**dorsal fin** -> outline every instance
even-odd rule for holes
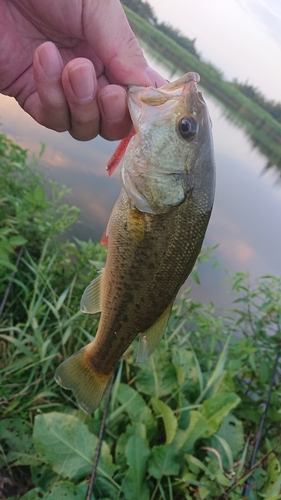
[[[109,177],[112,175],[125,153],[127,147],[132,137],[136,134],[135,130],[133,130],[131,134],[127,137],[122,140],[121,141],[110,159],[107,165],[106,169],[108,172]]]

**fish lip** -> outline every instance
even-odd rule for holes
[[[161,91],[166,92],[170,92],[172,93],[182,88],[182,93],[185,94],[193,91],[197,91],[197,85],[200,81],[200,76],[198,73],[194,72],[188,72],[180,78],[173,82],[168,83],[163,85],[160,89]]]
[[[131,96],[136,94],[138,95],[145,90],[145,94],[151,92],[158,92],[164,96],[166,93],[166,98],[167,100],[182,94],[186,94],[193,91],[198,91],[197,85],[200,81],[200,75],[195,72],[189,72],[173,82],[169,82],[158,88],[152,87],[140,87],[133,85],[128,85],[128,90]]]
[[[161,105],[169,101],[172,103],[177,101],[179,98],[184,99],[188,99],[195,95],[199,96],[200,93],[197,88],[200,78],[199,74],[195,72],[189,72],[173,82],[169,82],[158,88],[151,86],[150,87],[128,86],[128,105],[135,130],[139,132],[139,121],[143,111],[143,106],[158,108],[161,112]]]
[[[170,82],[158,88],[152,87],[153,86],[148,87],[128,86],[128,100],[130,111],[132,111],[132,104],[134,107],[136,116],[140,114],[142,103],[146,104],[150,106],[158,106],[168,101],[176,99],[180,96],[184,97],[188,94],[194,93],[198,93],[197,83],[200,81],[200,77],[198,73],[194,72],[189,72],[173,82]]]
[[[193,91],[197,91],[198,90],[197,86],[197,82],[193,80],[191,80],[184,86],[183,90],[183,94],[186,94]]]

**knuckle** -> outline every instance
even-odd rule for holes
[[[99,133],[94,130],[83,130],[75,128],[72,128],[68,130],[69,134],[75,139],[79,141],[88,141],[94,139],[98,134]]]

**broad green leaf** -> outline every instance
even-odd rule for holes
[[[72,415],[61,413],[53,412],[43,415],[38,415],[35,419],[33,436],[36,449],[41,456],[43,461],[51,465],[54,471],[61,476],[76,480],[85,477],[91,473],[93,462],[94,454],[97,444],[97,437],[90,432],[86,424],[82,423],[78,418]],[[112,463],[112,458],[107,444],[103,442],[102,445],[98,471],[103,475],[110,479],[116,467]]]
[[[13,230],[10,227],[2,227],[0,230],[0,237],[8,234]],[[4,203],[5,202],[5,198],[0,198],[0,203]]]
[[[95,480],[94,487],[94,493],[92,497],[91,496],[91,500],[115,500],[121,498],[123,500],[124,496],[120,497],[120,494],[121,488],[118,484],[117,486],[120,491],[117,490],[116,487],[105,478],[101,476],[97,476]],[[86,496],[85,499],[83,500],[86,500]]]
[[[131,436],[139,436],[146,441],[146,428],[144,424],[140,423],[135,423],[132,425],[128,425],[125,432],[119,436],[115,449],[115,460],[118,465],[124,468],[124,465],[126,465],[125,450],[126,445],[128,441]]]
[[[210,491],[211,487],[209,486],[210,487],[203,485],[205,486],[199,486],[198,490],[200,497],[201,500],[205,500],[206,497],[207,499],[208,495],[210,499]]]
[[[204,473],[207,469],[207,468],[204,463],[194,456],[189,454],[185,454],[184,457],[188,464],[191,471],[192,472],[197,475],[200,469],[204,471]]]
[[[233,380],[233,373],[229,370],[223,370],[223,372],[222,373],[214,383],[212,389],[212,394],[213,396],[220,393],[231,393],[235,392],[236,386],[235,388],[235,384]]]
[[[154,446],[151,452],[151,456],[149,460],[148,471],[151,475],[157,479],[159,479],[164,475],[168,476],[171,475],[177,475],[179,472],[179,464],[177,461],[177,453],[174,447],[170,444],[165,444],[167,445]]]
[[[240,454],[245,444],[244,439],[244,432],[242,422],[230,413],[224,419],[219,429],[215,435],[211,439],[211,446],[215,448],[219,453],[221,457],[224,468],[229,466],[229,459],[223,445],[218,443],[217,437],[224,439],[228,444],[231,451],[232,455],[234,461],[240,458]]]
[[[24,245],[27,241],[26,238],[23,237],[19,235],[16,235],[9,238],[9,243],[13,246],[20,246]]]
[[[136,390],[129,386],[125,384],[120,383],[117,394],[117,400],[123,405],[114,412],[109,417],[108,421],[112,420],[118,414],[123,411],[127,413],[133,422],[137,421],[146,425],[148,435],[150,436],[154,433],[156,429],[156,425],[155,420],[150,409],[143,398]]]
[[[233,471],[233,455],[230,447],[227,441],[223,438],[216,434],[213,436],[218,440],[222,450],[224,451],[228,461],[227,466],[231,469],[229,470]],[[217,450],[220,455],[221,458],[221,456],[219,450]]]
[[[38,487],[31,490],[22,497],[21,500],[38,500],[39,498],[45,500],[46,500],[46,492],[44,492],[44,490]]]
[[[267,478],[265,486],[262,495],[266,499],[268,499],[276,496],[280,494],[281,482],[281,469],[279,460],[273,452],[268,455],[267,464],[268,462],[267,471]],[[269,451],[271,448],[270,444],[267,440],[267,450]]]
[[[220,393],[204,401],[202,407],[202,414],[208,423],[208,431],[204,435],[204,437],[208,437],[215,433],[218,429],[222,422],[224,417],[228,415],[230,411],[238,405],[240,401],[240,399],[236,394],[232,393]]]
[[[153,397],[159,398],[170,394],[177,389],[177,374],[175,368],[168,357],[164,342],[160,342],[157,349],[148,361],[139,364],[136,385],[138,391]]]
[[[161,415],[163,419],[165,429],[166,437],[166,444],[171,443],[175,435],[177,428],[178,424],[177,419],[174,414],[170,407],[167,404],[160,400],[156,398],[152,398],[151,401],[152,406],[155,413]]]
[[[266,383],[268,382],[271,374],[271,366],[266,361],[262,361],[260,364],[260,368],[259,370],[261,382],[265,384]]]
[[[178,429],[175,436],[173,444],[174,444],[176,449],[187,453],[191,452],[195,443],[209,428],[208,423],[204,417],[199,411],[195,410],[190,410],[190,421],[188,427],[184,430]]]
[[[0,465],[4,465],[6,463],[13,463],[13,465],[36,465],[40,461],[36,456],[36,454],[32,440],[32,426],[27,422],[20,418],[16,417],[14,418],[8,418],[0,421],[0,438],[4,441],[5,445],[4,447],[6,451],[5,458],[0,460]]]
[[[42,488],[44,492],[45,491],[50,490],[53,485],[57,480],[57,476],[53,470],[51,469],[50,465],[43,464],[41,463],[41,464],[36,466],[32,466],[31,468],[32,478],[31,476],[32,483],[35,487],[40,488]]]
[[[61,481],[55,483],[51,489],[46,492],[40,488],[36,488],[30,491],[22,497],[22,500],[38,500],[39,498],[43,500],[57,500],[61,499],[66,500],[85,500],[87,492],[88,486],[84,483],[76,485],[74,483],[67,481]]]
[[[150,497],[149,489],[147,484],[144,480],[145,471],[150,452],[143,438],[139,436],[131,436],[128,441],[125,450],[126,457],[129,468],[122,485],[122,491],[126,500],[138,499],[139,500],[148,500]]]
[[[249,365],[250,365],[254,373],[256,374],[257,371],[255,357],[255,353],[251,353],[248,358]]]
[[[36,188],[34,192],[34,198],[36,201],[40,201],[45,200],[45,191],[43,187],[40,186]]]
[[[186,379],[185,378],[185,374],[183,368],[175,364],[174,365],[174,366],[177,378],[177,382],[180,388],[182,386]]]
[[[225,475],[222,470],[218,469],[216,476],[216,479],[218,483],[227,488],[231,485],[231,480],[227,477]]]
[[[184,375],[181,381],[180,372],[178,374],[179,385],[181,385],[184,381],[190,383],[195,384],[199,384],[202,391],[203,389],[203,379],[201,369],[197,358],[195,353],[191,347],[189,348],[192,350],[174,348],[173,359],[173,363],[176,368],[180,368]]]
[[[47,206],[45,190],[42,186],[38,186],[34,191],[35,192],[29,192],[25,194],[25,200],[33,206],[37,208],[43,208]]]
[[[4,266],[13,271],[17,271],[17,270],[16,266],[9,262],[9,258],[8,254],[3,254],[1,250],[0,257],[0,266]],[[6,259],[7,257],[7,261]]]
[[[1,240],[0,241],[0,257],[4,259],[5,260],[8,258],[9,254],[13,252],[13,247],[10,242],[11,241],[6,238]]]

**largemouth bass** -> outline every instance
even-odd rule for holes
[[[197,88],[199,74],[190,72],[174,82],[166,84],[160,88],[131,86],[128,91],[128,104],[135,131],[120,162],[122,190],[111,214],[107,229],[108,251],[105,269],[86,289],[81,299],[81,311],[88,313],[101,312],[98,330],[94,340],[61,364],[56,371],[56,380],[62,387],[72,390],[80,407],[87,413],[91,413],[98,407],[118,361],[136,336],[140,337],[137,361],[145,361],[156,347],[165,330],[176,294],[189,275],[200,251],[209,220],[214,200],[215,178],[215,167],[210,116],[201,92]]]

